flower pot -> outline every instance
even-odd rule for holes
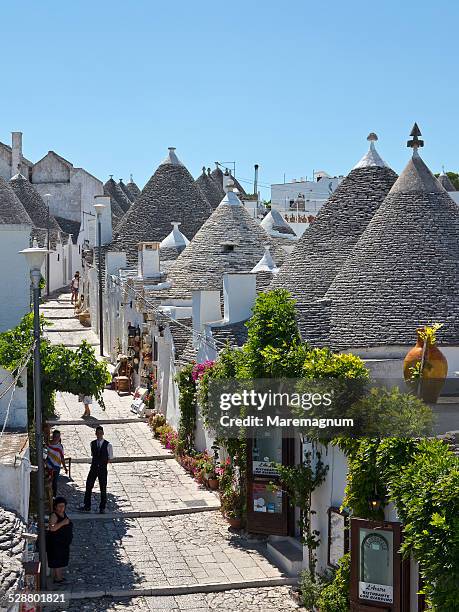
[[[219,485],[218,479],[216,478],[209,478],[207,482],[208,482],[209,488],[212,490],[217,490]]]
[[[231,527],[235,529],[240,529],[241,527],[241,518],[234,518],[226,517],[227,520],[230,526]]]
[[[416,344],[407,354],[404,360],[403,372],[405,380],[412,389],[418,392],[421,398],[428,403],[436,403],[444,385],[448,370],[448,364],[446,358],[438,347],[429,343],[426,348],[422,376],[421,380],[410,380],[412,375],[411,370],[417,363],[421,362],[424,348],[424,341],[420,336],[422,329],[417,331],[417,340]]]

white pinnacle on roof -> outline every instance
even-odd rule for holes
[[[240,200],[237,195],[233,181],[229,181],[226,186],[228,190],[221,202],[221,204],[224,204],[232,206],[244,206]]]
[[[265,245],[265,251],[262,257],[258,263],[254,267],[251,271],[251,273],[265,272],[269,272],[276,275],[279,269],[276,265],[270,253],[270,245]]]
[[[17,174],[10,178],[11,181],[16,180],[26,180],[26,177],[19,172]]]
[[[183,233],[181,233],[178,227],[181,223],[177,222],[172,222],[173,228],[171,232],[161,241],[160,245],[160,249],[170,248],[174,248],[182,250],[189,244],[189,241]]]
[[[276,209],[271,209],[267,215],[263,219],[260,224],[267,233],[273,236],[279,237],[291,240],[295,240],[297,237],[292,227],[287,223],[282,215]]]
[[[183,164],[182,163],[177,156],[175,152],[176,148],[174,147],[170,147],[168,148],[169,152],[166,158],[162,161],[160,165],[170,164],[173,165],[177,165],[182,166]]]
[[[354,167],[354,169],[373,166],[378,167],[389,167],[386,163],[380,156],[376,150],[374,143],[379,139],[376,134],[372,132],[368,135],[367,140],[371,143],[368,151],[362,158]]]

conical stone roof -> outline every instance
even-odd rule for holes
[[[24,207],[32,222],[36,228],[40,228],[47,229],[48,225],[48,208],[41,196],[30,182],[21,174],[17,174],[11,178],[9,184]],[[51,213],[49,216],[49,228],[60,232],[61,229],[58,223]]]
[[[459,208],[439,183],[417,153],[417,139],[409,145],[416,147],[413,156],[366,228],[350,256],[337,275],[326,296],[331,305],[330,326],[330,345],[336,348],[350,348],[395,345],[413,345],[417,327],[436,321],[445,324],[438,336],[441,343],[459,344],[459,294],[457,290],[459,279]]]
[[[132,196],[132,201],[136,201],[134,200],[140,195],[141,191],[135,182],[134,182],[132,174],[131,173],[129,184],[128,182],[126,186]]]
[[[374,155],[367,154],[340,184],[320,210],[315,220],[305,231],[291,254],[273,281],[271,288],[285,288],[301,303],[311,302],[323,298],[326,292],[371,219],[395,182],[397,175],[381,160],[380,165],[374,165]],[[373,139],[370,139],[370,152],[374,151]]]
[[[216,167],[215,168],[211,173],[211,177],[223,191],[223,173],[216,161],[215,163]]]
[[[275,246],[268,235],[252,218],[235,193],[229,191],[219,205],[175,262],[168,274],[167,280],[171,282],[174,295],[190,298],[192,290],[221,290],[223,274],[227,272],[250,272],[260,261],[265,253],[265,245],[270,245],[275,263],[279,265],[285,256],[285,252]]]
[[[207,173],[204,166],[201,174],[196,181],[196,183],[201,189],[205,196],[209,202],[213,210],[218,206],[225,194],[222,187],[220,188],[215,180],[211,178],[210,173],[210,168]]]
[[[161,241],[171,232],[171,221],[181,222],[180,230],[190,241],[212,212],[211,206],[187,169],[177,158],[174,148],[170,148],[168,156],[160,165],[148,182],[139,196],[117,226],[114,238],[114,246],[119,249],[127,251],[129,260],[135,261],[137,257],[137,243],[143,241]]]
[[[443,171],[440,175],[439,174],[438,180],[445,190],[449,192],[457,191],[448,175]]]
[[[129,210],[131,202],[124,193],[119,185],[110,177],[108,181],[104,185],[104,195],[111,197],[111,207],[113,216],[119,219]]]
[[[120,177],[118,184],[121,190],[129,201],[131,203],[133,202],[135,198],[133,198],[127,186],[127,184],[126,186],[121,178]]]
[[[12,188],[10,182],[5,181],[1,176],[0,178],[0,224],[24,224],[33,226],[33,222],[19,199]]]

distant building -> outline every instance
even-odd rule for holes
[[[315,171],[313,181],[304,178],[294,179],[291,182],[271,185],[271,207],[281,213],[286,221],[292,226],[298,236],[301,236],[303,232],[315,218],[323,205],[334,192],[344,178],[343,176],[336,177],[332,177],[323,171]]]

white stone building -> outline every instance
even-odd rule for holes
[[[332,177],[323,171],[318,171],[314,173],[314,180],[307,180],[306,178],[294,179],[289,183],[271,184],[271,208],[279,212],[294,230],[297,236],[301,236],[304,231],[315,218],[323,205],[334,192],[343,179],[343,176],[336,177]]]

